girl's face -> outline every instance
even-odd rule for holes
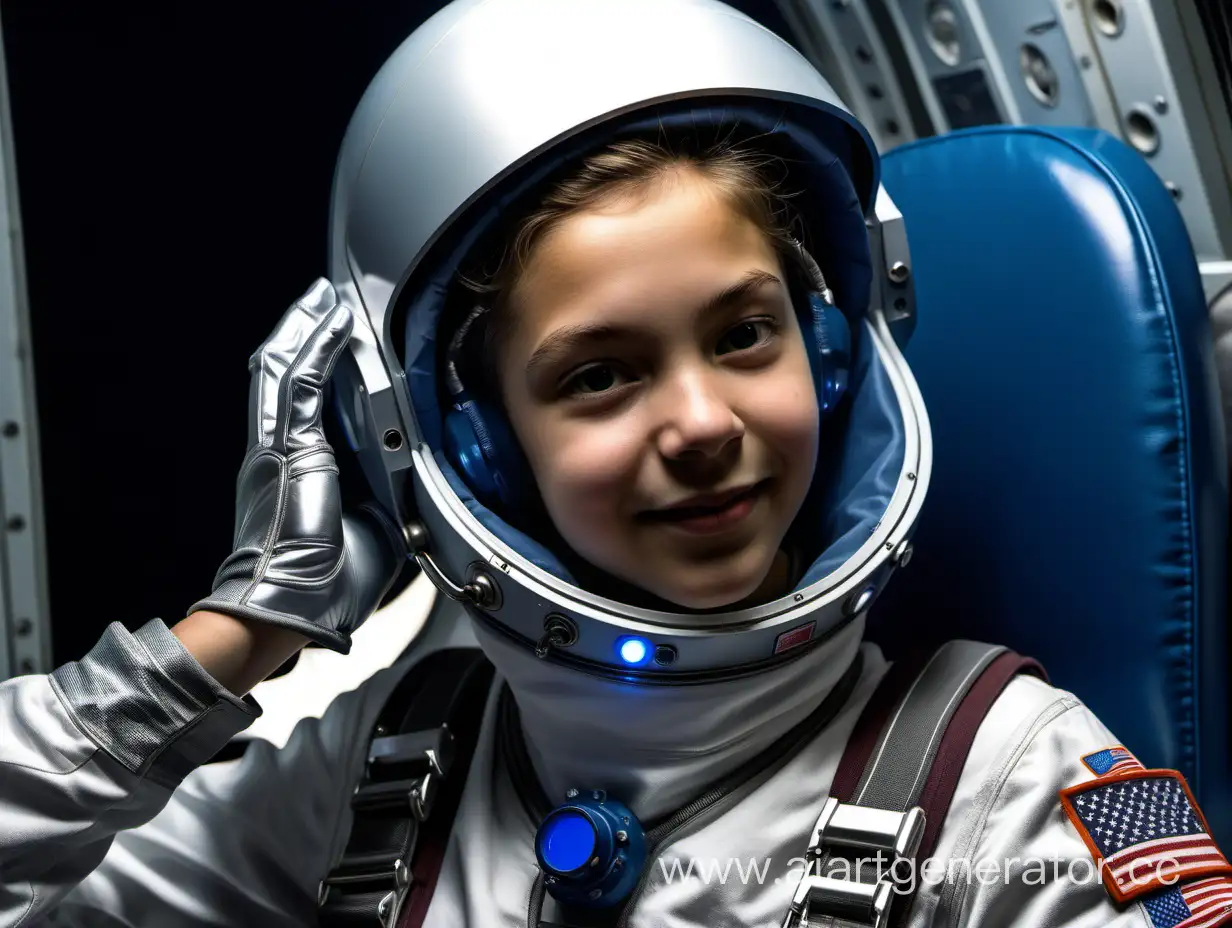
[[[810,486],[818,450],[818,408],[803,340],[776,252],[765,234],[726,204],[716,187],[695,172],[682,167],[664,178],[648,193],[570,216],[543,238],[510,297],[511,327],[501,352],[499,373],[507,409],[556,529],[576,552],[596,567],[684,608],[704,609],[730,605],[758,591]]]

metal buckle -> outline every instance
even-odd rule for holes
[[[439,783],[452,766],[454,754],[454,739],[447,727],[443,725],[435,729],[376,738],[370,745],[367,766],[368,776],[356,788],[352,798],[352,807],[357,810],[393,809],[408,803],[414,817],[421,822],[427,818],[436,795]],[[395,779],[381,779],[385,775],[401,775]]]
[[[391,852],[343,855],[342,860],[318,886],[318,906],[324,906],[334,889],[345,893],[371,892],[390,887],[378,904],[376,913],[382,928],[392,928],[409,894],[411,883],[409,866],[417,842],[419,826],[429,814],[441,780],[453,765],[454,739],[446,725],[435,729],[374,738],[369,748],[365,779],[354,789],[351,804],[356,813],[369,813],[387,809],[401,813],[393,817],[407,819],[407,831],[400,847]],[[410,817],[404,816],[409,806]]]
[[[318,884],[318,907],[324,906],[335,888],[354,891],[358,888],[371,890],[392,879],[394,887],[381,898],[377,906],[377,918],[382,928],[394,928],[399,914],[409,895],[411,884],[410,867],[400,858],[393,862],[392,868],[348,871],[340,868]]]
[[[784,928],[809,924],[818,916],[829,916],[845,924],[854,924],[871,928],[884,928],[888,923],[893,886],[889,880],[882,880],[874,885],[813,875],[806,875],[797,886],[787,917],[783,924]]]
[[[833,798],[828,798],[813,830],[807,854],[810,869],[799,882],[782,928],[805,925],[811,917],[824,916],[870,928],[886,928],[894,889],[894,864],[901,860],[914,861],[925,828],[925,814],[918,806],[903,813],[844,804]],[[878,874],[876,882],[863,882],[858,879],[844,880],[812,873],[811,867],[834,849],[876,852],[879,861],[883,854],[890,871],[888,878]]]
[[[913,859],[923,836],[925,818],[923,810],[917,807],[904,812],[895,812],[840,803],[836,798],[828,798],[813,830],[809,847],[809,854],[819,857],[829,848],[838,847],[887,852],[894,859]]]

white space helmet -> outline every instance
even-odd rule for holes
[[[915,309],[902,219],[879,186],[878,156],[867,134],[805,58],[755,21],[714,0],[458,0],[430,19],[399,47],[372,82],[351,120],[338,161],[331,212],[330,276],[343,299],[360,309],[352,352],[335,373],[337,409],[376,496],[402,523],[422,568],[445,594],[465,602],[475,616],[544,657],[594,673],[650,682],[682,683],[753,672],[805,652],[867,609],[902,557],[928,483],[932,443],[921,397],[894,340],[909,328]],[[446,379],[450,349],[437,343],[437,326],[459,269],[501,219],[532,203],[534,192],[564,168],[618,138],[706,124],[756,135],[759,144],[785,150],[807,239],[821,267],[807,306],[798,306],[823,409],[835,404],[809,497],[796,522],[807,527],[816,557],[793,593],[755,608],[702,615],[657,611],[606,598],[578,586],[561,556],[496,513],[491,497],[526,490],[501,456],[506,449],[484,435],[498,426],[454,411],[466,398],[464,385]],[[825,331],[827,312],[849,332],[845,340]]]

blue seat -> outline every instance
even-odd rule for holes
[[[907,221],[919,317],[905,352],[930,410],[936,467],[915,538],[915,557],[890,585],[872,613],[870,634],[892,655],[919,641],[958,637],[997,641],[1042,661],[1056,685],[1077,693],[1146,765],[1179,769],[1189,779],[1216,835],[1232,845],[1227,615],[1227,465],[1207,310],[1190,241],[1170,195],[1141,156],[1101,131],[999,126],[960,132],[907,145],[885,156],[883,182]]]

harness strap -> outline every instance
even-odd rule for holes
[[[437,880],[451,828],[475,748],[494,671],[479,649],[467,648],[433,652],[411,668],[388,698],[372,732],[364,774],[352,797],[353,822],[341,859],[319,886],[319,928],[354,928],[379,925],[383,928],[412,928],[422,923]]]
[[[809,846],[810,870],[801,881],[783,925],[826,924],[825,915],[852,924],[888,928],[904,924],[919,880],[905,891],[893,884],[893,863],[898,859],[923,860],[933,853],[978,726],[1011,678],[1024,671],[1047,679],[1039,664],[1000,647],[967,641],[953,641],[932,652],[917,652],[894,664],[871,697],[852,732]],[[879,858],[888,866],[851,866],[854,861],[874,861]]]

